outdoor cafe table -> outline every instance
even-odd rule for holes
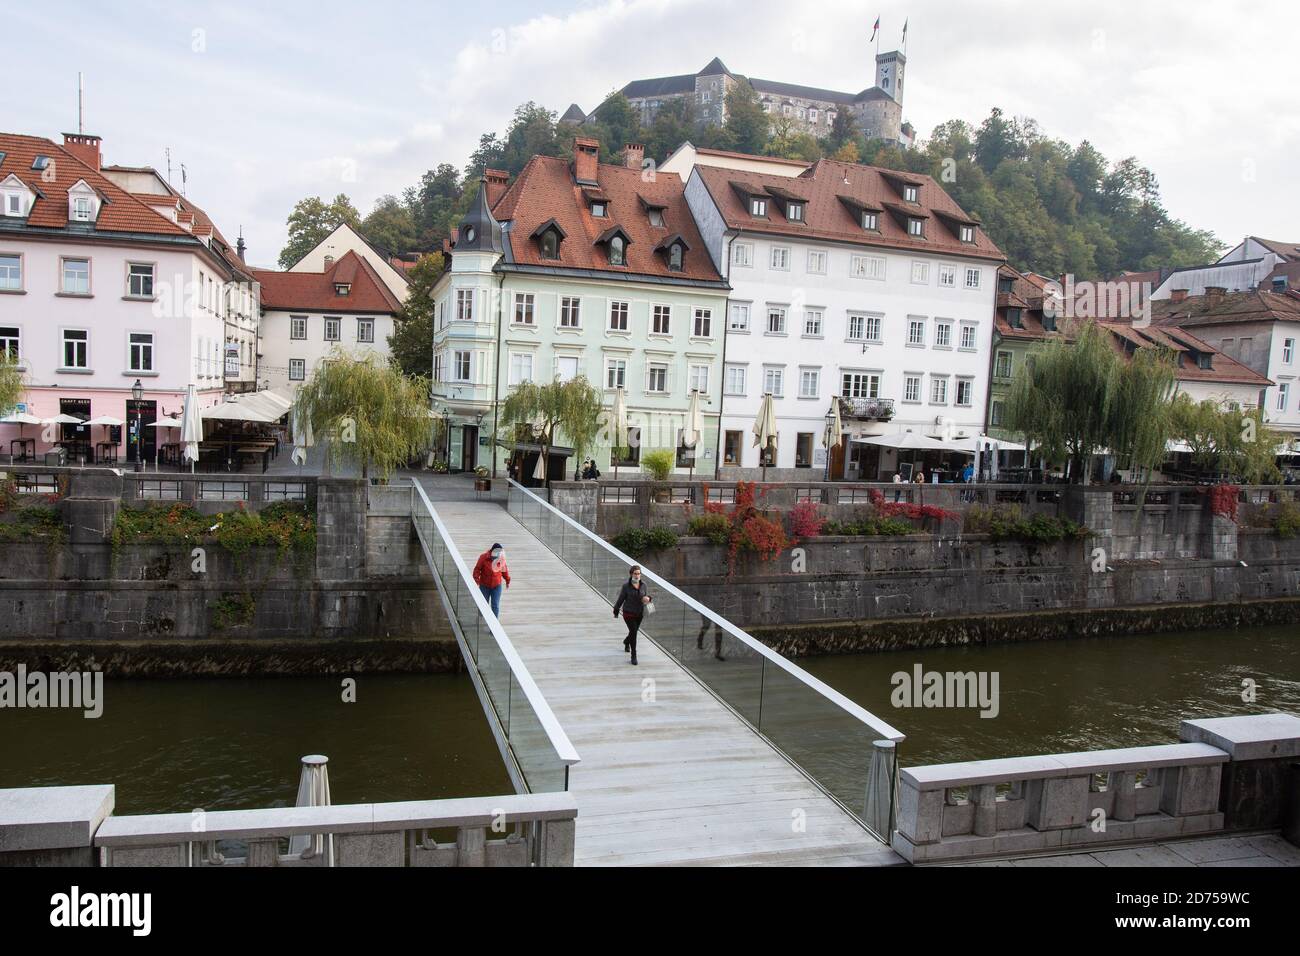
[[[246,444],[239,446],[236,450],[236,454],[241,457],[255,457],[260,455],[262,459],[262,472],[265,473],[269,469],[270,454],[274,446],[273,443],[258,442]]]
[[[99,463],[117,463],[117,456],[118,443],[110,441],[101,441],[96,444],[96,461]]]

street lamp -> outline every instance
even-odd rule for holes
[[[831,445],[832,436],[837,442],[841,439],[839,435],[832,435],[836,420],[835,409],[835,403],[837,399],[833,397],[832,402],[825,416],[825,426],[824,433],[826,446],[825,451],[826,461],[823,481],[830,482],[830,474],[831,460],[833,445]]]
[[[144,391],[141,381],[137,378],[132,387],[131,391],[136,417],[136,425],[134,434],[135,444],[135,471],[140,473],[143,469],[141,431],[141,407]]]

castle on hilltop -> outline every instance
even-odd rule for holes
[[[901,120],[906,57],[900,50],[876,54],[876,84],[856,94],[743,76],[731,72],[717,56],[697,73],[635,80],[625,85],[620,91],[640,114],[643,125],[650,125],[659,109],[671,100],[690,99],[699,121],[720,127],[726,120],[726,95],[737,83],[747,79],[767,113],[789,118],[798,130],[820,137],[828,134],[839,111],[849,111],[858,129],[867,136],[910,147],[914,137],[911,126]],[[561,123],[582,124],[597,117],[599,108],[588,115],[573,103],[561,118]]]

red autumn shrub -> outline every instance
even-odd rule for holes
[[[826,520],[820,513],[818,504],[811,500],[802,500],[797,503],[791,511],[789,519],[791,531],[797,538],[814,537],[820,535]]]
[[[1235,523],[1237,519],[1240,491],[1239,486],[1231,484],[1218,484],[1209,489],[1211,514],[1227,517]]]

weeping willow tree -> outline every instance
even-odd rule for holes
[[[426,446],[431,438],[427,380],[405,376],[385,359],[372,353],[357,359],[336,349],[315,371],[311,381],[298,391],[297,402],[302,414],[306,415],[318,440],[326,442],[329,452],[357,465],[367,481],[373,472],[386,479],[394,469],[405,465]]]
[[[1230,475],[1248,483],[1266,483],[1280,480],[1281,474],[1276,463],[1277,452],[1284,440],[1283,435],[1265,426],[1263,409],[1244,410],[1235,403],[1223,404],[1210,399],[1196,402],[1185,394],[1179,394],[1172,403],[1173,436],[1188,445],[1194,466],[1202,472]]]
[[[1013,381],[1007,403],[1007,427],[1024,434],[1047,460],[1069,460],[1071,481],[1088,483],[1092,456],[1107,449],[1121,462],[1148,475],[1163,459],[1172,428],[1170,401],[1175,382],[1172,358],[1162,350],[1144,347],[1128,358],[1113,347],[1110,332],[1092,322],[1079,323],[1069,336],[1054,340],[1032,351]]]
[[[517,386],[501,405],[499,411],[499,427],[524,426],[531,430],[541,447],[542,460],[549,462],[549,451],[561,436],[573,446],[576,461],[580,462],[585,453],[593,448],[600,431],[602,409],[600,392],[581,375],[567,381],[542,384],[527,382]]]
[[[7,351],[0,351],[0,415],[8,415],[21,398],[24,392],[24,386],[23,375],[16,362],[12,359]]]

